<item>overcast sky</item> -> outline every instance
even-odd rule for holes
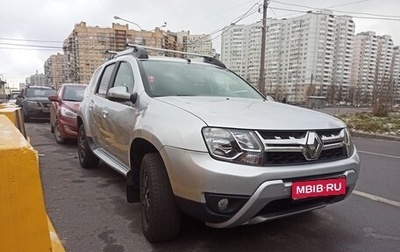
[[[118,16],[136,23],[144,30],[151,30],[167,21],[167,30],[174,31],[189,30],[191,34],[208,34],[213,33],[232,23],[248,11],[249,16],[241,20],[238,24],[248,24],[256,22],[262,18],[262,13],[258,11],[258,4],[262,4],[263,0],[203,0],[199,1],[191,0],[148,0],[144,1],[132,0],[5,0],[0,2],[0,78],[5,79],[11,86],[24,81],[27,77],[37,72],[44,73],[43,65],[50,55],[61,52],[62,41],[72,32],[75,24],[84,20],[88,26],[111,27],[113,22],[125,24],[122,20],[117,21],[112,18]],[[395,45],[400,45],[400,0],[332,0],[328,1],[316,0],[269,0],[268,17],[281,19],[298,16],[309,10],[328,8],[333,10],[335,15],[349,15],[354,17],[357,33],[365,31],[374,31],[379,35],[391,35]],[[213,39],[213,47],[220,53],[220,33],[212,34]],[[27,45],[35,45],[41,47],[39,51]],[[367,14],[374,14],[374,19],[360,17],[367,17]],[[26,46],[15,46],[15,44],[21,44]],[[130,25],[133,30],[138,28]],[[49,50],[48,47],[57,47]]]

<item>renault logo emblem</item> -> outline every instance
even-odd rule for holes
[[[304,151],[303,153],[306,159],[309,160],[317,160],[319,157],[322,150],[323,144],[322,140],[321,139],[317,133],[312,131],[309,131],[307,134],[306,139],[306,143],[304,147]]]

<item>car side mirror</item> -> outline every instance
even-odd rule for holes
[[[49,101],[55,102],[59,102],[58,96],[56,95],[50,95],[52,96],[48,96]]]
[[[136,103],[137,97],[137,93],[132,94],[128,92],[126,87],[124,86],[116,86],[118,87],[114,87],[110,88],[107,94],[107,98],[112,101],[121,102],[125,102],[129,101],[133,103]]]

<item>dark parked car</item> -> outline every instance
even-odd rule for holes
[[[49,106],[50,108],[50,101],[48,100],[48,96],[57,94],[55,88],[44,86],[28,86],[23,88],[16,101],[16,105],[21,106],[25,122],[28,122],[31,118],[42,119],[49,119],[50,117]]]
[[[50,121],[51,131],[54,135],[57,143],[64,143],[68,139],[77,139],[76,112],[83,98],[84,89],[88,86],[84,84],[63,84],[59,90],[57,94],[49,96],[47,99],[51,101],[50,112]]]

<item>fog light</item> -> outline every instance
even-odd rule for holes
[[[226,198],[224,198],[218,201],[218,209],[221,211],[223,211],[227,209],[229,205],[229,200]]]
[[[205,196],[207,205],[210,210],[216,214],[231,215],[235,214],[248,200],[250,196],[235,195],[221,194],[206,193]]]

